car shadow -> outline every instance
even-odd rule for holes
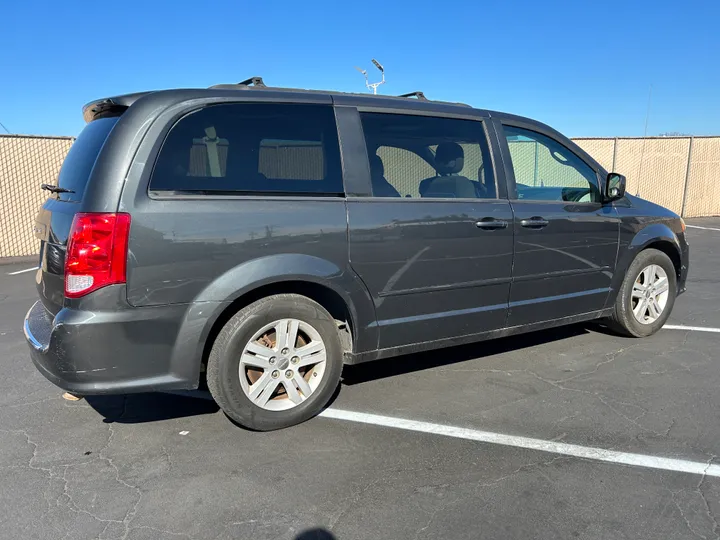
[[[585,324],[595,333],[602,334],[621,339],[634,340],[637,338],[624,334],[620,333],[608,325],[601,321],[592,321]]]
[[[297,535],[294,540],[336,540],[336,536],[326,529],[322,528],[313,528],[302,532]]]
[[[205,392],[188,392],[180,394],[159,393],[149,393],[122,395],[98,395],[85,397],[87,404],[104,417],[104,423],[118,423],[131,424],[151,422],[216,413],[219,409],[218,405],[211,399],[207,399]]]
[[[582,323],[471,344],[406,355],[362,364],[345,366],[342,375],[342,385],[355,385],[432,368],[524,349],[590,333],[589,327],[593,332],[611,333],[602,327],[595,324]],[[87,403],[103,417],[105,423],[120,423],[131,424],[151,422],[194,416],[216,414],[220,409],[208,392],[200,390],[169,393],[150,393],[123,395],[86,396]],[[339,385],[326,407],[332,406],[340,391]]]
[[[353,385],[423,370],[430,368],[449,365],[473,359],[479,359],[502,353],[514,351],[562,340],[590,333],[589,326],[594,332],[597,326],[584,323],[571,325],[464,345],[405,355],[361,364],[345,366],[343,372],[343,385]]]

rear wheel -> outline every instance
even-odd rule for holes
[[[673,263],[665,253],[654,249],[648,249],[639,253],[629,268],[617,297],[612,318],[613,326],[622,333],[635,337],[645,337],[653,334],[665,324],[672,310],[676,295],[676,275]]]
[[[251,304],[232,317],[217,336],[209,357],[207,371],[208,386],[217,403],[229,417],[244,427],[262,431],[277,429],[297,424],[319,413],[331,398],[339,383],[342,367],[342,349],[335,321],[323,307],[308,298],[294,294],[283,294],[268,297]]]

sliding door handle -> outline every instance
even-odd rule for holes
[[[520,224],[522,227],[534,229],[540,229],[545,227],[549,225],[549,221],[541,217],[535,216],[530,218],[521,220]]]
[[[498,220],[494,218],[483,218],[483,219],[475,223],[476,227],[480,228],[484,230],[489,230],[504,229],[508,227],[508,222],[504,220]]]

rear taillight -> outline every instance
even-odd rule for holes
[[[74,218],[69,236],[65,262],[65,296],[69,298],[77,298],[108,285],[126,282],[126,266],[128,242],[131,221],[129,213],[77,213]]]

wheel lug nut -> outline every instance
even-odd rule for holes
[[[291,363],[295,364],[299,363],[299,359],[300,360],[298,356],[293,356],[291,359]]]
[[[290,379],[291,377],[292,379],[293,374],[292,370],[287,370],[285,373],[286,378]]]
[[[271,375],[273,379],[274,378],[278,378],[280,373],[279,372],[278,370],[274,370]]]
[[[288,348],[283,348],[281,351],[282,354],[285,355],[289,352]]]
[[[272,357],[269,359],[269,363],[272,365],[274,365],[276,362],[276,357]]]

